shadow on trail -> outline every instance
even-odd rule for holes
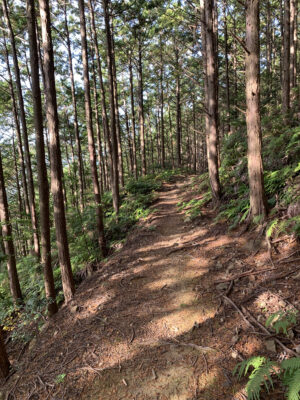
[[[130,234],[123,249],[117,253],[97,272],[81,284],[72,303],[62,308],[39,336],[35,344],[27,353],[19,367],[22,374],[22,380],[17,382],[18,374],[7,383],[7,390],[13,390],[15,399],[89,399],[94,400],[147,399],[192,400],[201,399],[220,400],[239,399],[236,394],[241,386],[230,373],[237,361],[231,357],[232,348],[244,349],[244,356],[249,356],[260,349],[260,343],[257,338],[234,311],[220,302],[220,293],[216,291],[214,281],[223,274],[233,258],[246,259],[247,255],[236,243],[236,237],[228,234],[225,226],[211,224],[210,216],[203,218],[197,226],[191,227],[176,210],[178,189],[163,191],[155,206],[155,211],[142,228],[138,227]],[[260,288],[254,283],[249,286],[248,295],[255,294]],[[191,249],[182,247],[178,252],[176,246],[184,246],[192,242],[200,244]],[[238,330],[240,334],[236,344],[232,340]],[[204,353],[198,346],[209,347]],[[226,262],[216,262],[216,256]]]

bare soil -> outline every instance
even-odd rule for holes
[[[243,382],[238,382],[232,371],[237,362],[254,354],[265,354],[275,359],[287,356],[286,352],[276,343],[273,351],[266,343],[266,338],[257,326],[251,327],[245,318],[223,296],[228,296],[241,311],[244,306],[263,326],[266,317],[277,310],[300,306],[299,280],[296,273],[280,279],[280,274],[286,274],[300,267],[299,261],[289,262],[297,256],[297,244],[292,237],[278,243],[271,262],[267,244],[259,230],[241,235],[239,231],[229,232],[226,224],[214,221],[215,213],[208,207],[203,209],[201,217],[193,221],[186,221],[184,213],[178,211],[177,202],[197,196],[191,190],[190,177],[163,186],[148,218],[137,225],[129,235],[123,247],[80,285],[72,302],[64,306],[52,320],[47,322],[37,337],[22,354],[10,353],[16,371],[2,387],[7,398],[24,400],[28,399],[139,400],[230,400],[246,399]],[[279,339],[290,349],[296,348],[300,341],[300,335],[295,328],[292,339],[283,338]],[[284,399],[283,392],[279,390],[267,398]],[[295,256],[279,261],[295,251]]]

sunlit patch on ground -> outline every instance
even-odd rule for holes
[[[253,244],[243,238],[231,236],[222,224],[213,223],[213,213],[209,210],[199,218],[198,224],[184,222],[184,215],[177,210],[180,192],[183,187],[182,183],[167,192],[162,192],[155,206],[156,210],[146,221],[130,234],[123,248],[112,256],[94,275],[83,282],[71,304],[62,308],[54,321],[39,337],[24,365],[18,387],[14,394],[17,400],[28,398],[28,388],[36,388],[40,400],[48,398],[70,400],[220,400],[245,400],[242,386],[231,373],[241,354],[245,358],[264,350],[263,339],[252,330],[232,307],[221,302],[230,284],[230,280],[221,288],[216,283],[242,271],[265,267],[269,260],[267,253],[261,254],[254,259],[252,255]],[[247,307],[264,321],[267,316],[286,304],[281,302],[282,293],[260,287],[255,276],[233,280],[231,298],[242,301],[248,296],[255,295]],[[41,377],[44,384],[38,383],[37,375]],[[288,282],[280,286],[285,291]],[[154,224],[155,228],[149,230],[149,224]],[[18,371],[13,378],[18,380]]]

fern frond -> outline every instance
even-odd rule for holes
[[[285,374],[291,374],[296,370],[300,370],[300,357],[292,357],[294,358],[287,359],[281,362],[280,366],[282,370],[283,370]]]
[[[249,400],[259,400],[262,382],[265,386],[268,393],[271,386],[273,389],[273,382],[271,374],[276,372],[274,367],[278,364],[275,362],[268,359],[257,368],[253,370],[249,378],[249,380],[246,386],[246,390],[248,395]]]
[[[292,375],[290,375],[286,383],[287,383],[288,387],[288,392],[286,396],[287,400],[299,400],[300,398],[299,394],[300,390],[300,369],[296,369]]]
[[[246,375],[250,367],[253,367],[255,371],[257,369],[266,362],[270,360],[262,356],[254,356],[241,362],[236,365],[233,372],[233,375],[237,374],[239,379],[244,375]]]
[[[270,315],[267,319],[265,323],[266,327],[272,327],[278,335],[281,331],[287,334],[288,328],[296,324],[297,320],[297,315],[298,311],[290,310],[286,312],[280,311]]]

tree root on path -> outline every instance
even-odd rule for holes
[[[257,321],[251,314],[244,306],[241,306],[241,309],[230,299],[226,296],[223,296],[224,299],[233,306],[247,324],[249,326],[255,331],[256,330],[254,325],[260,329],[261,331],[269,336],[273,336],[276,343],[287,353],[296,357],[298,357],[298,354],[294,351],[285,346],[277,337],[272,335],[270,331]],[[252,323],[249,321],[251,319]]]

